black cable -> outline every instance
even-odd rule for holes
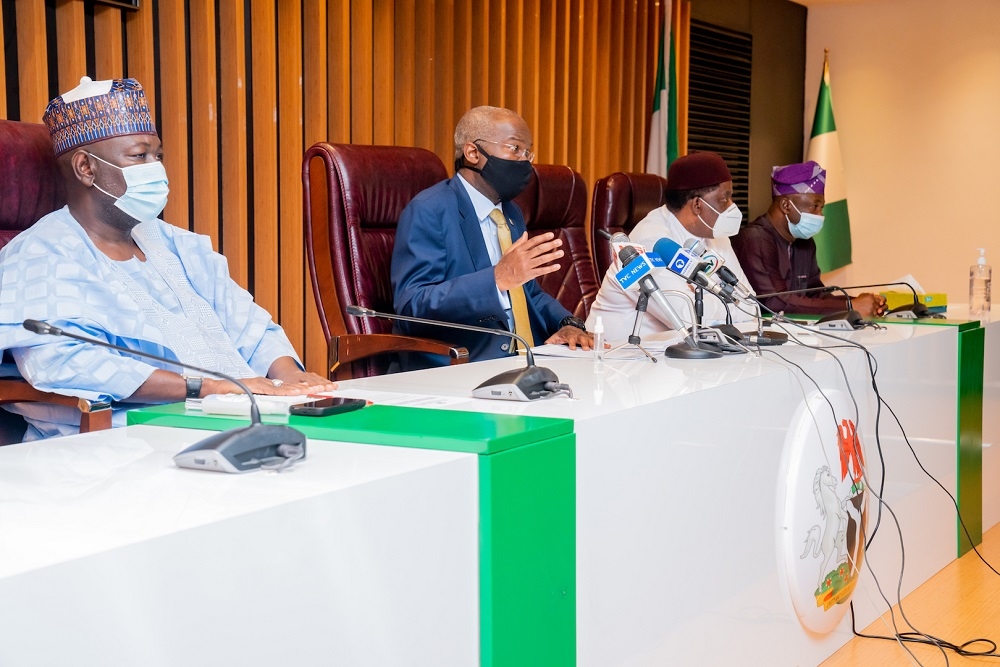
[[[876,397],[876,424],[875,433],[882,471],[879,494],[875,495],[879,502],[879,518],[865,546],[866,554],[877,531],[881,518],[881,508],[883,504],[895,523],[900,541],[901,561],[900,576],[897,587],[898,610],[903,619],[913,632],[900,632],[897,626],[893,609],[884,594],[867,558],[866,563],[882,599],[888,606],[895,636],[866,635],[857,631],[852,599],[850,606],[853,634],[859,637],[895,641],[920,665],[919,661],[904,643],[915,643],[935,646],[942,652],[946,665],[950,664],[948,659],[947,650],[966,657],[1000,657],[996,642],[987,638],[976,638],[959,645],[917,630],[907,617],[903,608],[901,591],[902,579],[905,568],[905,548],[898,519],[892,509],[881,497],[885,480],[885,468],[880,436],[880,421],[882,404],[892,415],[914,459],[924,474],[946,493],[955,509],[956,515],[970,544],[980,560],[996,574],[1000,574],[982,555],[976,547],[962,516],[956,498],[926,469],[906,435],[898,416],[878,390],[876,378],[878,364],[871,352],[861,344],[834,336],[840,342],[849,343],[823,348],[805,344],[795,339],[799,344],[812,349],[825,350],[835,347],[857,347],[865,353],[872,381],[872,387]],[[973,650],[968,647],[986,643],[990,648],[984,651]],[[854,398],[846,372],[840,363],[849,394]],[[777,315],[778,321],[796,326],[803,326]],[[808,377],[822,394],[816,382],[797,365],[784,359],[794,365]],[[863,470],[863,476],[867,483],[867,470]],[[816,331],[822,335],[829,335],[824,332]]]

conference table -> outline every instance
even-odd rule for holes
[[[733,664],[816,665],[851,638],[847,601],[852,598],[860,628],[887,610],[875,580],[893,603],[949,563],[964,549],[955,507],[936,481],[958,497],[974,543],[1000,516],[1000,501],[991,486],[976,499],[982,477],[998,471],[998,325],[958,322],[939,325],[897,323],[829,338],[809,332],[800,344],[704,361],[635,358],[535,357],[573,389],[573,396],[528,403],[471,399],[472,387],[525,361],[511,358],[345,382],[337,393],[368,398],[376,404],[354,413],[321,418],[279,417],[308,436],[308,458],[287,472],[231,475],[176,469],[170,456],[204,435],[240,423],[237,419],[189,414],[181,404],[133,411],[127,428],[0,449],[0,600],[0,664],[594,665]],[[980,398],[982,446],[970,455],[976,396],[962,391],[963,366],[977,336],[986,341]],[[860,559],[857,535],[872,535],[876,537]],[[869,370],[873,365],[882,404],[876,399]],[[828,503],[828,490],[849,493]]]

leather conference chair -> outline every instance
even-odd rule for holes
[[[666,179],[654,174],[617,172],[597,181],[593,194],[592,210],[591,241],[594,254],[594,262],[598,272],[598,279],[602,280],[614,258],[609,240],[600,235],[597,230],[603,230],[611,234],[622,232],[629,234],[636,224],[640,221],[651,211],[665,204]]]
[[[319,143],[306,150],[303,163],[305,241],[308,265],[323,331],[328,344],[328,369],[332,379],[381,375],[389,370],[394,352],[407,351],[446,355],[452,364],[468,362],[468,351],[439,341],[392,334],[392,322],[379,318],[359,318],[345,312],[348,305],[356,305],[382,312],[393,312],[393,295],[390,276],[391,259],[398,220],[404,208],[417,193],[448,177],[443,164],[434,153],[420,148]]]
[[[541,276],[538,280],[540,286],[555,298],[576,317],[586,319],[599,287],[599,282],[588,246],[586,222],[587,190],[581,175],[566,165],[533,165],[534,172],[527,188],[514,201],[522,210],[529,236],[551,231],[563,241],[564,257],[560,260],[561,270]]]
[[[48,131],[44,125],[4,120],[0,120],[0,247],[4,246],[15,236],[40,218],[65,205],[65,197]],[[0,404],[19,402],[44,402],[74,407],[81,411],[80,431],[85,432],[111,428],[111,407],[106,403],[38,391],[21,378],[9,354],[5,353],[0,372]],[[0,445],[20,441],[26,427],[24,420],[18,415],[0,409]]]

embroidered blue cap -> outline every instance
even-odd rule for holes
[[[43,114],[43,121],[49,130],[57,156],[75,148],[113,137],[137,134],[157,134],[142,86],[133,78],[95,81],[83,76],[79,86],[52,100]]]

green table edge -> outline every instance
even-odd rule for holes
[[[310,438],[367,444],[421,448],[477,454],[492,454],[536,441],[573,433],[573,420],[566,419],[394,406],[372,405],[360,410],[323,417],[285,416],[262,416],[263,422],[286,424],[300,431]],[[129,410],[127,414],[127,425],[149,425],[211,430],[224,430],[247,425],[247,418],[200,414],[186,411],[184,402]]]

